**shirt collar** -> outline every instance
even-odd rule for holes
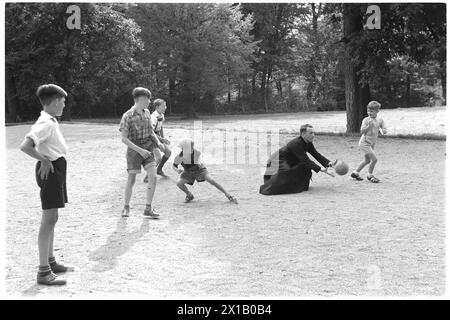
[[[56,121],[56,118],[55,117],[50,115],[50,114],[43,110],[42,110],[40,114],[40,116],[44,118],[45,119],[50,119],[54,121]]]
[[[131,106],[132,114],[140,114],[137,110],[137,109],[133,104],[132,108]],[[145,114],[146,110],[147,109],[143,109],[142,112],[142,114]]]

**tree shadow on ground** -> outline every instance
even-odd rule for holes
[[[120,218],[117,223],[116,229],[108,238],[105,244],[89,254],[89,260],[98,262],[92,269],[94,271],[102,272],[113,269],[117,263],[118,257],[124,254],[142,237],[149,231],[149,219],[144,218],[139,229],[130,232],[127,230],[128,218]]]

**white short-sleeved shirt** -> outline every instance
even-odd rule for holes
[[[52,116],[45,111],[41,111],[40,116],[32,127],[29,133],[25,137],[33,140],[36,146],[37,151],[45,157],[51,161],[55,161],[57,159],[61,157],[65,157],[67,152],[67,148],[65,140],[60,130],[59,125],[55,117]]]
[[[363,134],[360,140],[364,140],[372,144],[375,144],[377,140],[380,129],[386,129],[386,125],[385,121],[381,118],[377,116],[374,120],[370,117],[365,117],[362,122],[361,127],[362,128],[367,126],[371,119],[373,124],[369,127],[369,128],[365,134]]]
[[[154,132],[158,135],[160,135],[160,132],[162,128],[164,120],[165,120],[164,115],[164,114],[159,113],[156,109],[151,115],[151,122]]]

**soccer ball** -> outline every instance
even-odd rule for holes
[[[349,167],[344,161],[340,160],[339,159],[335,165],[334,164],[334,169],[336,173],[340,175],[344,175],[348,173],[349,169]]]

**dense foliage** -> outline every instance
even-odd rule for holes
[[[380,3],[382,28],[373,30],[365,28],[367,4],[261,3],[230,4],[224,3],[147,3],[132,4],[84,3],[78,4],[81,14],[81,28],[71,30],[66,27],[68,3],[6,3],[5,19],[6,118],[8,122],[23,121],[35,118],[40,108],[34,93],[39,84],[53,82],[65,88],[70,93],[65,117],[117,117],[133,103],[129,92],[136,86],[148,87],[154,95],[168,101],[168,114],[183,114],[194,118],[199,113],[228,113],[277,112],[311,110],[345,110],[357,113],[354,122],[357,127],[364,103],[369,97],[378,100],[387,108],[443,105],[445,101],[446,71],[446,4]],[[349,102],[352,89],[360,99]]]

